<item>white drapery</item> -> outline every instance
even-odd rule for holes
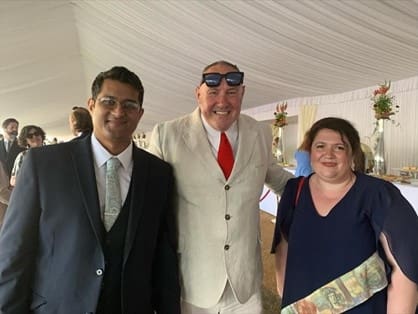
[[[418,165],[418,128],[417,124],[418,118],[418,75],[410,78],[398,81],[392,82],[389,93],[395,97],[395,103],[400,106],[399,112],[392,116],[393,123],[385,123],[385,144],[387,168],[388,173],[399,174],[392,168],[399,168],[405,166]],[[326,117],[333,116],[344,118],[352,122],[359,132],[361,137],[362,142],[372,147],[372,136],[375,126],[375,121],[371,98],[373,92],[381,82],[376,82],[376,85],[369,87],[338,94],[297,98],[285,100],[288,104],[289,115],[298,115],[301,104],[318,104],[317,109],[316,120]],[[245,112],[259,120],[263,120],[267,116],[271,116],[275,109],[276,103],[275,103],[245,110]]]
[[[317,105],[301,105],[300,107],[300,111],[298,121],[298,139],[297,146],[299,147],[303,140],[304,136],[306,132],[312,125],[315,120],[317,109]]]
[[[0,0],[0,104],[1,120],[11,116],[17,118],[21,125],[34,124],[41,126],[49,137],[71,136],[68,124],[68,114],[73,106],[83,106],[90,95],[91,82],[98,73],[115,65],[123,65],[139,74],[145,86],[144,113],[138,131],[150,131],[156,123],[178,117],[191,112],[196,105],[193,89],[199,84],[201,72],[204,66],[218,59],[225,59],[238,65],[245,74],[246,90],[242,108],[249,108],[260,105],[305,96],[334,94],[376,84],[385,79],[399,80],[418,75],[418,0],[317,1],[311,0],[289,1],[265,0],[203,1],[193,0],[140,1],[23,0]],[[288,125],[286,132],[298,132]],[[267,119],[274,119],[271,110]],[[302,102],[297,105],[315,103]]]

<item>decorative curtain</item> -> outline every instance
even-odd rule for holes
[[[387,173],[399,174],[398,168],[406,166],[418,166],[418,76],[415,76],[410,78],[397,81],[392,81],[390,92],[391,95],[395,96],[395,103],[400,106],[399,111],[395,115],[391,117],[392,121],[385,124],[385,148]],[[289,99],[279,101],[288,103],[288,108],[289,116],[298,115],[301,111],[296,109],[303,104],[316,104],[317,111],[314,120],[332,116],[344,118],[352,122],[360,134],[361,142],[373,148],[373,140],[372,135],[376,125],[371,99],[373,92],[379,84],[383,83],[384,77],[382,81],[376,82],[376,85],[352,91],[336,94]],[[259,120],[273,119],[272,118],[277,102],[270,104],[245,110],[246,113]]]
[[[301,143],[302,143],[305,132],[310,128],[315,120],[318,105],[301,105],[299,110],[298,125],[298,139],[297,144],[298,148]]]

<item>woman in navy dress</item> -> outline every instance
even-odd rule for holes
[[[289,180],[279,204],[272,251],[276,253],[276,275],[278,292],[282,297],[282,314],[307,313],[311,314],[318,313],[323,314],[346,313],[379,314],[383,313],[404,314],[415,313],[418,300],[418,218],[413,208],[394,185],[389,182],[363,174],[360,170],[364,168],[359,136],[357,131],[348,121],[338,118],[325,118],[316,122],[308,132],[308,136],[313,174],[300,183],[300,177]]]

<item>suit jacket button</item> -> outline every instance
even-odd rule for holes
[[[225,185],[224,189],[228,191],[230,188],[230,186],[229,185]]]
[[[224,248],[224,250],[229,250],[230,246],[229,245],[225,245]]]
[[[225,215],[225,220],[230,220],[231,216],[228,214]]]
[[[99,268],[96,270],[96,275],[98,276],[102,276],[103,274],[103,270]]]

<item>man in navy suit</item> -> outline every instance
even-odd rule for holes
[[[2,162],[7,175],[10,177],[11,172],[16,158],[19,153],[26,148],[19,146],[16,139],[18,134],[18,129],[19,125],[18,121],[14,118],[9,118],[4,120],[2,124],[3,132],[3,138],[0,142],[0,161]]]
[[[92,85],[92,96],[88,101],[88,107],[93,119],[94,131],[91,136],[75,141],[33,149],[28,152],[20,174],[20,178],[12,195],[3,228],[0,234],[0,313],[16,314],[29,313],[67,314],[82,313],[111,314],[155,313],[174,314],[180,313],[175,232],[171,202],[173,183],[172,169],[169,165],[156,157],[134,146],[131,137],[144,111],[142,107],[144,89],[138,76],[124,67],[115,67],[98,75]],[[105,186],[106,164],[110,158],[117,158],[121,165],[117,173],[120,184],[121,207],[113,224],[104,226],[106,190]]]

